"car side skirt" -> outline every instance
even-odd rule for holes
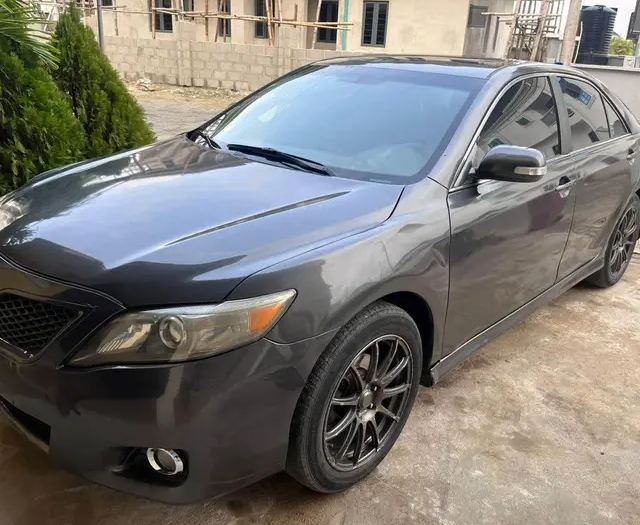
[[[475,336],[438,362],[431,369],[432,385],[443,379],[446,375],[489,342],[501,335],[520,322],[542,306],[557,298],[563,293],[590,275],[601,269],[604,263],[604,258],[600,256],[583,266],[550,288],[504,318]]]

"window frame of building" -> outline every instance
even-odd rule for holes
[[[218,18],[218,38],[231,38],[231,19],[226,19]],[[231,0],[218,0],[218,12],[221,13],[231,14]]]
[[[155,12],[156,21],[155,24],[155,32],[172,33],[173,31],[173,15],[168,13],[163,13]],[[156,8],[171,9],[172,7],[172,0],[148,0],[148,6],[151,11],[152,3],[154,3]],[[153,23],[152,19],[153,13],[150,13],[149,20],[150,31],[153,31]]]
[[[267,22],[255,22],[254,33],[254,37],[257,39],[268,39],[269,37],[268,31]],[[267,16],[267,0],[255,0],[254,3],[255,16]],[[272,14],[275,14],[275,0],[271,0],[271,8]]]
[[[321,1],[320,15],[318,21],[321,22],[338,22],[339,10],[339,0],[318,0]],[[317,39],[318,42],[327,43],[337,43],[337,29],[318,28]]]
[[[544,143],[549,138],[556,137],[558,142],[545,151],[541,151],[548,160],[561,155],[561,122],[558,114],[559,109],[550,78],[545,75],[541,75],[520,80],[512,84],[501,96],[497,103],[490,112],[476,141],[476,161],[473,166],[477,166],[488,151],[480,145],[484,143],[488,146],[489,150],[499,144],[505,144],[533,148],[537,145]],[[553,132],[542,140],[531,144],[527,142],[519,144],[515,141],[505,140],[504,134],[497,134],[494,126],[508,110],[514,112],[510,123],[517,125],[523,132],[532,135],[537,132],[536,125],[541,121],[547,128],[552,128]],[[526,88],[526,83],[533,81],[542,81],[546,84],[536,98],[525,99],[526,105],[509,110],[510,100],[505,104],[500,104],[506,97],[510,96],[516,101],[520,89]],[[547,108],[546,114],[536,110],[534,103],[539,100],[543,93],[548,95],[551,107],[546,104],[538,109]],[[545,120],[550,113],[555,117],[555,126],[549,125]],[[518,123],[524,116],[529,122],[528,126],[523,126]],[[532,115],[525,115],[525,112],[533,112],[541,114],[539,118],[534,119]],[[496,111],[500,111],[498,118],[492,119]],[[493,135],[486,136],[489,131]]]
[[[361,44],[364,47],[379,47],[384,48],[386,45],[386,40],[389,17],[389,2],[376,0],[372,1],[366,0],[363,5],[362,28],[363,26]],[[382,43],[378,43],[378,26],[380,22],[380,11],[383,6],[384,8],[384,30]],[[367,11],[370,5],[372,9],[371,14],[371,32],[369,42],[366,41]]]
[[[485,28],[487,23],[488,16],[481,14],[490,10],[487,6],[482,6],[471,4],[470,3],[467,25],[468,28]]]

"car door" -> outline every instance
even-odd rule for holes
[[[461,345],[549,288],[555,283],[559,264],[568,238],[572,217],[575,194],[572,189],[573,161],[562,151],[556,102],[549,78],[544,75],[516,81],[506,89],[490,111],[470,153],[471,168],[476,167],[482,158],[492,147],[503,144],[535,148],[543,152],[547,160],[547,173],[539,182],[523,183],[492,181],[474,181],[470,175],[465,179],[464,171],[458,185],[451,190],[448,198],[451,227],[450,266],[450,292],[444,339],[443,355],[449,354]]]
[[[602,252],[607,243],[621,209],[626,203],[633,190],[633,169],[638,146],[636,137],[629,133],[627,125],[617,110],[597,87],[586,80],[568,76],[557,78],[562,94],[564,109],[569,123],[576,176],[576,199],[574,217],[566,249],[560,264],[558,279],[563,278],[594,259]]]

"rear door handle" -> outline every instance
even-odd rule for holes
[[[627,159],[627,160],[631,161],[635,159],[637,155],[637,150],[633,148],[630,148],[626,157]]]
[[[556,187],[555,191],[557,192],[561,192],[567,190],[568,190],[575,185],[576,181],[574,180],[568,179],[568,177],[562,177],[560,180],[560,184]]]

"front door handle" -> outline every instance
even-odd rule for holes
[[[575,185],[576,181],[572,180],[567,177],[562,177],[559,184],[554,191],[558,192],[562,192],[568,190]]]
[[[628,159],[626,160],[632,161],[636,158],[637,154],[637,150],[633,148],[629,148],[626,158]]]

